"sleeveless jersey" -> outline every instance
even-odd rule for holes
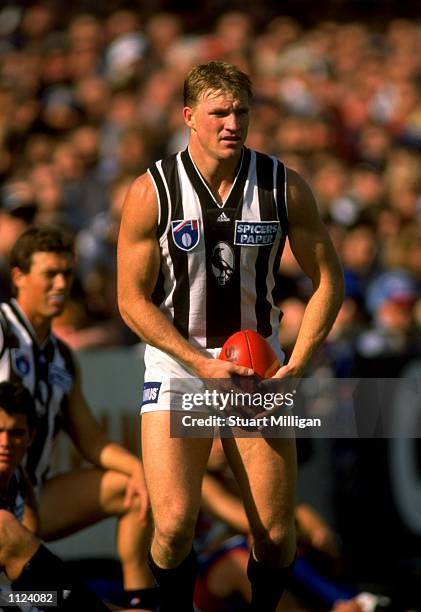
[[[148,171],[154,183],[159,204],[158,235],[161,253],[161,266],[153,297],[154,302],[188,341],[197,347],[208,348],[219,348],[231,334],[241,329],[252,328],[267,338],[278,335],[280,312],[274,302],[275,279],[287,233],[286,170],[284,165],[275,158],[244,148],[240,166],[230,192],[223,205],[218,204],[191,158],[187,149],[151,166]]]
[[[12,302],[0,304],[0,381],[9,380],[22,382],[29,391],[35,400],[37,415],[37,428],[35,437],[28,451],[25,464],[28,474],[34,485],[40,485],[45,478],[49,469],[54,439],[60,428],[62,412],[66,404],[75,379],[75,367],[70,349],[51,332],[40,347],[31,325],[14,299]]]

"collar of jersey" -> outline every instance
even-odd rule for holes
[[[230,203],[237,189],[237,187],[241,177],[248,172],[248,165],[250,158],[250,151],[245,147],[242,148],[241,158],[238,165],[238,169],[230,190],[227,196],[221,204],[216,199],[193,160],[188,147],[181,154],[181,158],[186,172],[194,187],[196,182],[192,174],[193,171],[203,188],[205,189],[211,200],[217,207],[222,209],[230,207]]]
[[[19,320],[22,325],[26,328],[31,337],[33,341],[40,350],[44,349],[51,340],[51,329],[42,343],[41,345],[39,341],[35,331],[31,323],[26,315],[20,306],[15,298],[10,299],[10,304],[16,316]]]

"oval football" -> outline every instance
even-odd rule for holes
[[[252,358],[250,351],[249,343],[246,335],[244,331],[240,331],[231,335],[225,342],[221,350],[219,357],[220,359],[229,361],[245,367],[252,368]]]
[[[257,376],[261,378],[268,378],[272,377],[280,366],[276,355],[272,348],[262,336],[253,330],[247,329],[235,333],[227,339],[222,348],[219,358],[225,360],[231,361],[239,365],[252,368]]]

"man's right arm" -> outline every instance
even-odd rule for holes
[[[235,365],[230,362],[207,358],[188,343],[159,309],[153,303],[151,298],[158,276],[160,264],[160,252],[157,236],[158,206],[156,192],[149,174],[145,174],[134,181],[127,195],[123,210],[118,245],[118,303],[122,317],[128,326],[145,342],[163,351],[182,362],[194,373],[202,378],[226,378],[234,374],[241,375],[249,375],[251,370]]]

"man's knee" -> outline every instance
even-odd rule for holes
[[[39,539],[22,526],[16,518],[9,512],[5,510],[0,510],[0,567],[5,570],[8,576],[13,578],[19,574],[21,569],[39,547]]]
[[[180,551],[190,550],[194,535],[196,519],[181,512],[175,511],[171,513],[170,510],[167,516],[155,521],[155,530],[154,539],[160,548],[173,551]]]
[[[296,535],[294,521],[286,525],[278,525],[266,530],[260,530],[254,534],[254,541],[253,548],[257,559],[274,567],[283,567],[288,565],[294,560],[296,549]]]

